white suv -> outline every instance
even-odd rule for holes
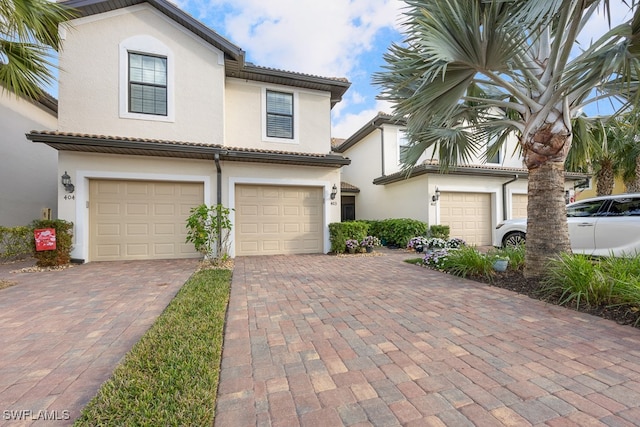
[[[640,254],[640,193],[596,197],[576,202],[567,205],[567,218],[572,252],[600,256],[619,256]],[[496,242],[502,246],[511,246],[524,243],[526,236],[526,219],[514,219],[501,222],[496,228]]]

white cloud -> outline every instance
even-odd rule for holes
[[[374,36],[381,28],[393,26],[400,2],[396,0],[331,0],[327,1],[307,0],[242,0],[232,4],[235,11],[227,15],[224,22],[227,32],[232,40],[248,52],[248,57],[257,64],[324,76],[347,77],[359,67],[358,56],[371,49]]]
[[[390,113],[392,112],[391,105],[386,101],[375,100],[376,101],[373,107],[353,113],[347,113],[337,118],[334,115],[332,131],[332,137],[339,138],[348,138],[363,126],[374,118],[379,112]]]

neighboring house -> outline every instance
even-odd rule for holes
[[[402,147],[408,143],[401,123],[394,121],[391,116],[381,113],[339,145],[334,150],[349,157],[353,163],[343,169],[342,180],[360,192],[348,195],[347,204],[354,203],[355,219],[411,218],[424,221],[431,225],[438,224],[450,225],[450,236],[463,238],[470,244],[482,246],[494,244],[494,228],[501,219],[527,217],[527,171],[523,166],[514,140],[507,142],[497,157],[484,162],[479,158],[468,164],[451,168],[448,173],[441,173],[439,166],[430,156],[424,156],[412,170],[409,179],[402,169],[401,157]],[[582,174],[567,174],[566,190],[572,190],[575,181],[583,180],[586,176]]]
[[[52,148],[38,144],[28,144],[24,134],[34,129],[57,129],[57,101],[46,94],[38,101],[31,101],[17,96],[12,92],[0,87],[0,226],[10,227],[27,225],[37,219],[53,217],[57,216],[57,188],[60,178],[57,172],[57,152]]]
[[[575,195],[575,200],[578,201],[597,196],[597,179],[595,176],[591,176],[586,183],[586,185],[576,188]],[[618,194],[622,194],[627,192],[624,182],[622,178],[618,176],[615,177],[614,186],[612,192],[613,195]]]
[[[329,252],[328,223],[340,221],[339,198],[335,199],[340,183],[340,169],[350,160],[331,152],[330,111],[351,85],[346,79],[315,76],[261,67],[245,62],[245,52],[166,0],[73,0],[65,3],[82,13],[63,34],[63,48],[60,54],[59,118],[57,131],[33,131],[27,138],[59,150],[58,177],[67,171],[76,190],[69,194],[62,185],[58,186],[59,217],[74,222],[73,257],[84,261],[198,257],[192,244],[185,244],[186,219],[192,206],[221,203],[232,210],[233,231],[230,240],[230,256]]]

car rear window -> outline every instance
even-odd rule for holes
[[[620,199],[614,199],[611,204],[607,213],[607,216],[640,216],[640,198],[622,198]]]

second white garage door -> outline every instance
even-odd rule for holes
[[[491,221],[491,198],[489,193],[470,193],[442,192],[440,198],[440,209],[441,219],[439,223],[450,226],[450,237],[456,237],[464,239],[470,245],[484,246],[492,244]]]
[[[323,189],[318,187],[271,186],[267,185],[236,185],[235,234],[237,255],[260,255],[318,253],[323,252]]]
[[[139,181],[105,180],[90,180],[90,250],[89,257],[91,261],[149,259],[194,258],[201,255],[195,251],[194,245],[185,243],[186,235],[186,220],[190,213],[191,208],[203,203],[204,188],[202,183]]]

